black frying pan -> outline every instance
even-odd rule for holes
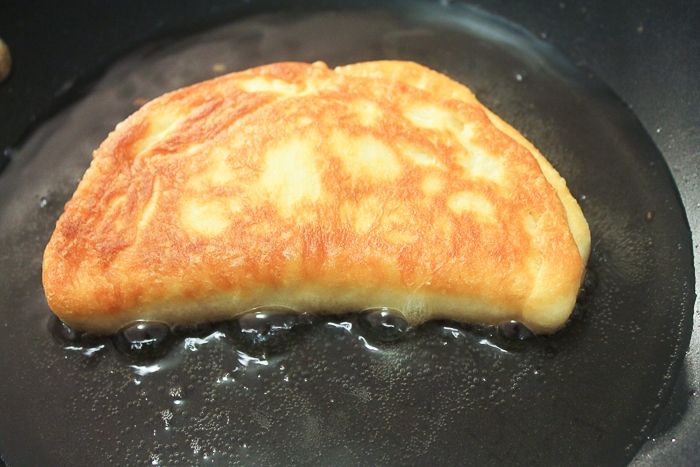
[[[45,5],[0,16],[0,31],[14,54],[14,73],[0,88],[1,143],[14,148],[0,179],[0,314],[3,384],[0,393],[0,453],[8,465],[314,465],[621,465],[629,463],[654,429],[679,373],[692,328],[694,277],[690,233],[681,200],[663,157],[631,110],[581,62],[588,50],[580,38],[602,41],[585,19],[604,22],[600,4],[540,2],[514,7],[489,1],[485,6],[523,24],[539,37],[482,11],[456,3],[385,3],[382,7],[338,2],[300,3],[293,7],[261,2],[158,5],[123,4],[93,10],[77,5]],[[90,152],[117,123],[135,109],[134,102],[227,71],[279,60],[326,60],[330,66],[379,58],[412,59],[443,72],[471,87],[484,103],[530,138],[563,174],[592,226],[594,247],[590,266],[596,278],[568,328],[554,336],[521,342],[504,340],[492,330],[438,321],[413,330],[402,340],[386,343],[355,315],[318,319],[263,356],[237,339],[235,329],[225,323],[179,335],[165,358],[138,361],[120,354],[110,339],[73,341],[53,327],[40,282],[41,253],[59,214],[89,162]],[[693,464],[693,443],[686,451],[664,455],[646,446],[647,452],[666,465]],[[681,378],[673,404],[693,404],[680,396],[689,383]],[[546,44],[559,34],[566,54]],[[673,413],[665,415],[663,428],[675,429]],[[605,7],[627,22],[624,9]]]

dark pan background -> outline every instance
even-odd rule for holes
[[[634,111],[666,159],[680,191],[694,238],[694,252],[698,251],[700,221],[700,1],[635,0],[614,2],[583,0],[532,0],[528,1],[484,0],[470,3],[517,23],[562,51],[583,71],[595,75],[612,88]],[[82,84],[94,79],[115,59],[147,40],[201,29],[209,26],[213,15],[222,23],[248,10],[264,11],[275,8],[276,3],[269,1],[165,1],[145,2],[125,0],[119,2],[39,1],[0,0],[0,36],[13,52],[13,72],[8,81],[0,85],[0,150],[9,153],[36,124],[77,97]],[[700,331],[694,326],[691,344],[675,388],[660,421],[632,464],[636,466],[700,466]],[[697,279],[698,259],[696,254],[695,265]],[[301,10],[307,3],[297,2]]]

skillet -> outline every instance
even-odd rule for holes
[[[694,296],[690,235],[682,204],[663,158],[636,117],[606,85],[543,41],[495,17],[457,3],[384,4],[367,12],[364,5],[302,4],[280,13],[276,4],[215,4],[148,10],[128,3],[104,16],[132,27],[110,29],[76,6],[52,14],[50,4],[36,10],[48,18],[64,15],[64,29],[43,31],[46,47],[39,69],[55,69],[57,75],[23,76],[22,48],[15,49],[15,72],[0,91],[10,118],[3,116],[2,135],[10,145],[37,120],[46,121],[15,148],[0,180],[2,257],[2,359],[5,376],[0,401],[0,452],[8,465],[196,464],[421,465],[438,462],[448,465],[621,465],[630,461],[652,430],[676,380],[690,334]],[[591,223],[595,247],[591,267],[599,283],[582,306],[582,316],[558,335],[512,349],[485,330],[436,322],[391,345],[374,342],[353,316],[321,320],[267,361],[240,351],[226,325],[182,337],[166,357],[155,361],[132,361],[118,353],[110,340],[74,345],[54,339],[47,330],[50,322],[40,286],[40,255],[56,219],[89,161],[89,153],[115,124],[131,112],[134,99],[147,98],[209,76],[215,64],[234,69],[282,59],[325,60],[331,65],[377,58],[412,58],[468,84],[483,102],[530,137],[564,175]],[[50,39],[51,32],[64,37],[70,53]],[[493,2],[492,11],[513,15],[512,11]],[[44,85],[44,94],[25,91],[31,86]]]

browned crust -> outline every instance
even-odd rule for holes
[[[170,93],[152,101],[121,123],[93,155],[94,159],[58,224],[44,255],[43,281],[50,307],[61,319],[78,328],[108,333],[137,318],[158,319],[173,323],[223,319],[259,305],[282,305],[322,312],[370,306],[398,306],[414,324],[436,316],[491,323],[518,318],[540,333],[560,329],[572,309],[590,246],[589,227],[561,177],[525,138],[482,106],[467,88],[431,70],[409,62],[370,62],[329,70],[324,64],[280,63],[235,73]],[[383,160],[364,170],[332,143],[339,133],[348,141],[379,141],[400,167],[398,175],[383,177]],[[271,154],[282,144],[298,141],[310,166],[297,173],[302,182],[284,179],[292,188],[267,189],[263,183],[284,177],[270,168]],[[461,161],[479,152],[498,161],[499,180],[471,174]],[[445,127],[423,127],[407,116],[407,108],[433,107],[450,120]],[[458,193],[467,193],[488,207],[489,219],[472,210],[456,211],[449,206]],[[425,166],[405,154],[408,146],[436,162]],[[356,103],[375,104],[366,122]],[[439,190],[425,192],[425,179],[438,179]],[[215,219],[200,226],[190,222],[205,215]],[[467,141],[459,134],[466,124],[472,136]],[[308,187],[315,179],[319,185],[314,195]],[[357,227],[368,216],[369,228]]]

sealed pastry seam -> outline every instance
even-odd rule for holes
[[[44,254],[43,280],[49,306],[68,325],[98,333],[110,333],[139,318],[181,324],[231,318],[257,306],[278,305],[315,313],[335,313],[375,307],[397,308],[413,325],[436,317],[491,324],[515,318],[541,334],[561,329],[573,308],[590,247],[590,236],[584,216],[559,174],[529,141],[478,102],[469,89],[436,72],[411,62],[384,61],[354,64],[330,70],[324,64],[278,63],[228,75],[160,96],[120,123],[93,155],[93,161],[59,221]]]

